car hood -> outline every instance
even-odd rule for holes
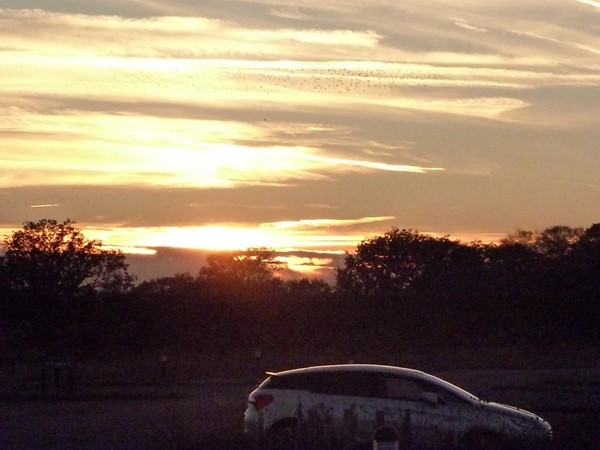
[[[485,407],[488,411],[493,412],[502,416],[516,428],[525,431],[525,430],[536,431],[543,435],[550,433],[551,429],[550,425],[543,419],[532,412],[509,405],[492,402],[484,402]]]
[[[508,416],[534,420],[541,419],[533,413],[523,409],[513,406],[505,404],[494,402],[484,402],[486,408],[491,410],[494,412]]]

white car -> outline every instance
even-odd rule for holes
[[[350,364],[309,367],[268,374],[268,378],[249,395],[247,408],[244,415],[244,432],[257,445],[278,448],[298,447],[302,448],[355,447],[363,443],[380,446],[391,445],[395,448],[493,448],[543,446],[551,440],[551,427],[546,421],[530,412],[510,406],[484,401],[458,387],[438,378],[420,371],[404,368],[376,365]]]

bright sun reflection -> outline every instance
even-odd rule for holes
[[[101,230],[91,231],[90,234],[99,236],[101,240],[106,241],[113,245],[127,245],[137,247],[161,247],[190,248],[210,250],[237,250],[252,247],[260,247],[273,246],[272,244],[281,240],[268,232],[255,228],[249,229],[221,226],[207,226],[205,227],[166,227],[144,228],[117,228],[109,230]]]
[[[292,271],[301,273],[302,275],[312,277],[319,277],[324,268],[333,266],[333,259],[331,258],[313,257],[315,258],[292,256],[282,256],[275,259],[282,262]]]
[[[276,257],[288,270],[309,278],[324,278],[324,271],[331,271],[334,263],[333,258],[322,255],[341,255],[346,250],[354,247],[363,237],[355,235],[328,236],[295,230],[278,230],[269,224],[253,228],[246,228],[227,226],[140,228],[141,229],[119,228],[96,230],[86,229],[86,236],[103,241],[105,249],[118,249],[126,254],[147,255],[155,255],[159,247],[194,249],[217,252],[222,251],[241,251],[255,247],[263,247],[284,253]],[[315,251],[319,256],[297,256],[285,254],[301,248],[305,251]]]
[[[255,247],[264,247],[282,251],[288,251],[296,249],[310,249],[321,252],[341,252],[354,248],[365,236],[356,232],[338,233],[335,229],[325,230],[315,230],[300,223],[296,229],[282,229],[275,227],[271,224],[263,224],[255,227],[245,227],[223,225],[196,227],[111,228],[99,229],[93,229],[85,228],[86,236],[95,239],[101,240],[105,245],[122,248],[125,253],[140,253],[152,248],[163,247],[186,248],[218,251],[225,250],[244,250]],[[298,263],[307,264],[306,260]]]

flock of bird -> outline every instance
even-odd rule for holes
[[[390,95],[396,89],[399,93],[401,88],[415,88],[443,84],[449,80],[427,73],[425,69],[421,71],[396,69],[362,69],[358,68],[309,66],[295,68],[271,66],[267,67],[255,66],[244,67],[200,65],[170,70],[143,67],[123,69],[105,68],[92,72],[84,71],[78,76],[74,74],[62,81],[58,80],[32,88],[41,95],[46,94],[89,94],[99,96],[117,93],[155,95],[169,95],[202,96],[206,98],[211,95],[256,93],[265,95],[286,93],[313,94],[352,94],[376,96]]]
[[[425,77],[415,72],[407,72],[376,70],[368,70],[337,68],[317,69],[311,68],[307,69],[301,68],[294,71],[287,69],[253,70],[242,72],[235,72],[231,73],[231,79],[239,85],[248,89],[286,89],[322,93],[335,93],[342,94],[352,92],[370,93],[390,91],[401,86],[425,86],[431,79],[431,75]]]

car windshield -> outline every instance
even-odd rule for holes
[[[428,391],[433,392],[443,397],[442,392],[446,395],[451,395],[464,401],[471,403],[481,401],[478,397],[463,389],[444,380],[428,374],[423,374],[424,376],[423,384],[427,385]]]

